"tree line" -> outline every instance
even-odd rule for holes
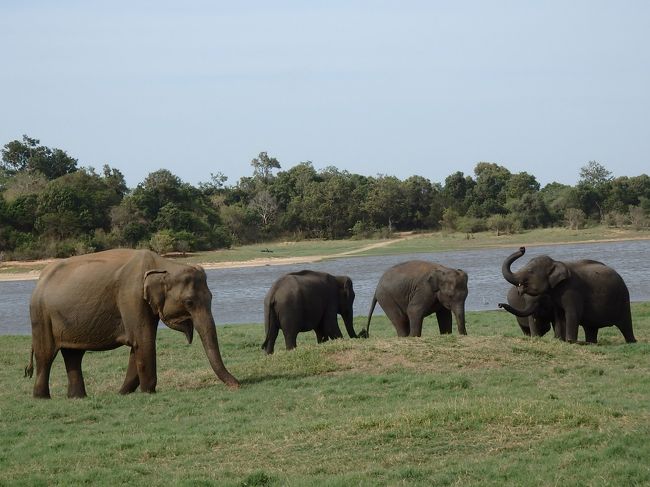
[[[440,183],[415,175],[403,180],[389,175],[368,176],[356,174],[330,166],[317,171],[308,160],[283,171],[279,160],[263,152],[251,160],[252,173],[230,186],[222,172],[211,173],[209,180],[194,186],[165,169],[152,172],[134,188],[128,188],[122,172],[105,164],[100,172],[91,167],[80,167],[78,161],[63,150],[40,145],[40,140],[25,136],[4,145],[0,165],[0,251],[5,259],[29,259],[67,256],[118,247],[150,248],[159,252],[207,250],[280,238],[298,239],[311,238],[337,239],[388,236],[397,231],[442,229],[470,233],[489,230],[498,233],[510,233],[539,227],[562,226],[576,228],[595,223],[646,228],[650,225],[650,179],[648,175],[614,177],[606,167],[597,161],[589,161],[581,168],[578,183],[574,186],[554,182],[541,187],[535,176],[525,172],[514,173],[498,163],[478,162],[471,176],[457,170]]]

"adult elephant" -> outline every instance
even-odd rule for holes
[[[231,387],[238,387],[239,383],[227,370],[221,358],[211,306],[212,295],[207,285],[205,272],[202,268],[179,264],[163,258],[151,251],[119,249],[69,258],[51,264],[44,269],[31,298],[30,311],[32,326],[32,355],[25,375],[32,376],[34,355],[36,359],[36,379],[33,391],[35,397],[50,398],[49,377],[52,363],[58,351],[62,352],[68,376],[68,397],[86,397],[81,365],[84,352],[108,350],[124,345],[131,347],[126,377],[120,390],[122,394],[131,393],[139,386],[143,392],[154,393],[157,381],[155,343],[158,321],[162,320],[170,328],[183,332],[190,344],[196,327],[211,366],[218,378]]]
[[[421,336],[423,318],[436,312],[440,334],[452,333],[452,312],[455,317],[459,334],[466,335],[465,318],[465,303],[468,293],[467,283],[469,278],[464,271],[421,260],[412,260],[392,266],[381,277],[373,297],[364,335],[369,335],[369,328],[374,308],[378,302],[396,329],[398,336]]]
[[[631,317],[629,291],[621,276],[614,270],[603,263],[591,260],[584,260],[564,262],[555,260],[548,256],[542,256],[532,259],[516,273],[511,271],[510,264],[525,254],[525,248],[521,247],[514,258],[502,268],[503,277],[517,288],[520,295],[538,296],[547,295],[552,299],[554,309],[556,333],[560,338],[570,342],[577,342],[578,326],[583,325],[586,342],[596,343],[599,328],[616,325],[628,343],[635,342]]]
[[[297,333],[311,330],[315,331],[318,343],[331,339],[341,338],[342,334],[337,321],[337,314],[341,315],[350,338],[357,338],[353,325],[353,304],[355,295],[351,279],[346,276],[334,276],[327,273],[308,270],[289,273],[279,278],[272,286],[265,296],[264,305],[265,340],[262,347],[268,354],[272,354],[279,331],[283,331],[286,349],[290,350],[296,347]]]

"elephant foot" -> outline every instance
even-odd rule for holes
[[[51,395],[50,395],[49,391],[44,391],[46,392],[40,391],[34,391],[33,393],[33,397],[39,399],[51,399]]]

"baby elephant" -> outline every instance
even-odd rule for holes
[[[395,327],[399,336],[421,336],[423,319],[435,312],[441,334],[452,333],[452,311],[455,316],[459,334],[465,335],[465,303],[468,293],[468,275],[460,269],[451,269],[438,264],[416,260],[394,265],[384,273],[377,286],[372,302],[364,335],[368,335],[371,318],[377,301]]]
[[[353,326],[353,304],[355,296],[351,279],[346,276],[334,276],[327,273],[308,270],[283,275],[274,283],[266,295],[264,302],[264,318],[266,337],[262,347],[267,354],[272,354],[279,330],[282,329],[287,350],[295,349],[297,333],[312,330],[316,332],[318,344],[327,340],[343,337],[337,321],[337,313],[342,316],[348,333],[351,338],[357,338]]]

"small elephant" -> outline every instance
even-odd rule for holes
[[[508,303],[498,303],[499,308],[502,308],[516,316],[517,321],[523,333],[527,336],[544,336],[554,325],[555,314],[552,301],[549,296],[543,295],[534,297],[525,295],[519,295],[517,288],[513,285],[508,292],[507,297]]]
[[[264,302],[264,318],[266,338],[262,346],[267,354],[272,354],[279,330],[283,331],[286,349],[290,350],[296,348],[296,339],[299,332],[314,330],[316,334],[318,343],[328,340],[342,337],[337,318],[337,314],[341,315],[350,338],[357,338],[353,325],[353,304],[355,295],[351,279],[346,276],[334,276],[327,273],[307,270],[289,273],[279,278],[266,294]]]
[[[584,260],[565,262],[553,260],[550,256],[541,256],[530,260],[527,265],[514,273],[509,269],[512,262],[526,253],[522,247],[506,261],[502,269],[503,277],[517,288],[520,295],[537,296],[545,295],[551,298],[554,309],[556,334],[559,338],[571,342],[577,342],[579,324],[583,326],[587,343],[596,343],[599,328],[616,325],[628,343],[636,342],[633,331],[628,288],[622,278],[615,270],[600,262],[589,260]]]
[[[32,326],[32,351],[29,365],[25,369],[26,376],[32,377],[34,355],[36,359],[36,379],[33,391],[35,397],[50,398],[49,377],[52,363],[59,349],[63,355],[68,377],[68,397],[85,397],[86,393],[81,364],[85,352],[109,350],[125,345],[131,348],[126,377],[120,390],[122,394],[131,393],[139,386],[142,391],[154,393],[157,381],[155,341],[159,319],[172,329],[183,332],[190,344],[196,327],[211,366],[218,378],[231,387],[238,387],[239,383],[227,370],[221,358],[211,306],[212,295],[207,285],[206,274],[202,268],[175,263],[147,250],[118,249],[64,259],[49,265],[44,269],[31,297],[30,310]]]
[[[520,295],[516,286],[514,286],[509,289],[507,296],[508,304],[503,303],[499,303],[498,306],[515,315],[518,323],[523,333],[527,336],[544,336],[551,328],[554,324],[554,311],[552,299],[546,295],[534,296],[524,295]],[[502,266],[502,271],[509,269],[512,262],[523,255],[520,250],[507,257]]]
[[[465,318],[465,303],[468,293],[468,275],[460,269],[451,269],[438,264],[417,260],[413,260],[398,264],[388,269],[381,277],[374,294],[364,335],[369,335],[370,322],[377,301],[396,328],[398,336],[421,336],[423,319],[431,314],[436,313],[440,334],[452,333],[452,311],[455,317],[459,334],[466,335]]]

